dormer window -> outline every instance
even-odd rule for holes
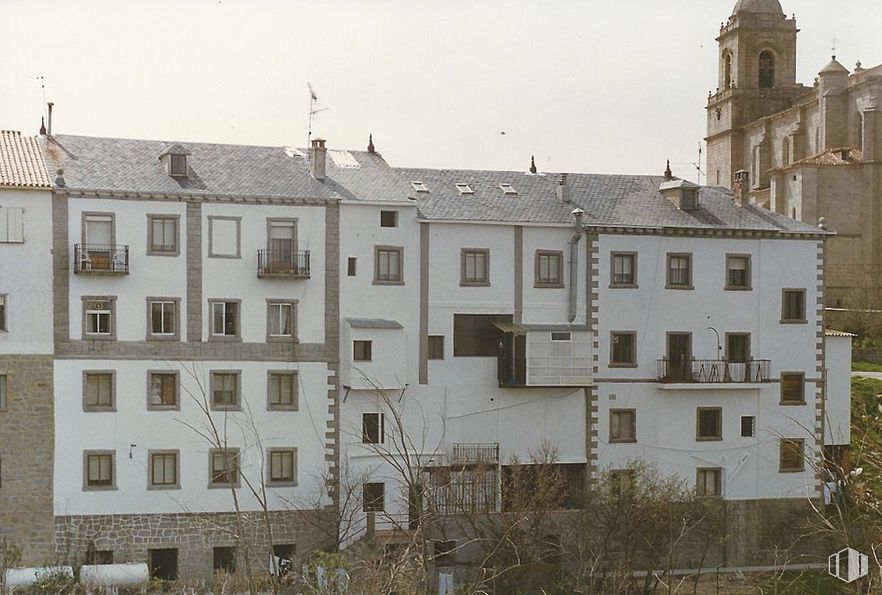
[[[411,184],[413,188],[416,192],[423,193],[428,193],[429,191],[428,186],[424,182],[420,181],[412,181]]]
[[[499,186],[503,192],[507,195],[517,195],[518,193],[513,187],[510,183],[500,183]]]
[[[470,195],[474,194],[474,192],[467,183],[456,183],[455,185],[457,189],[461,195]]]
[[[181,176],[184,177],[188,175],[188,160],[186,154],[173,154],[170,155],[170,175],[177,177]]]

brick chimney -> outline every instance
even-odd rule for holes
[[[749,172],[745,170],[740,170],[734,173],[733,193],[734,191],[734,202],[737,206],[742,207],[749,204]]]
[[[311,146],[309,149],[309,163],[310,173],[316,180],[324,180],[326,173],[326,156],[327,152],[324,139],[316,138],[311,141]]]

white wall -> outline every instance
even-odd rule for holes
[[[852,336],[835,336],[827,335],[825,339],[827,376],[827,393],[825,427],[826,431],[825,443],[835,445],[850,444],[851,368],[851,362]]]

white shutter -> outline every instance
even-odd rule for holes
[[[6,209],[7,213],[7,241],[13,243],[23,243],[23,208],[19,207],[13,207]]]
[[[7,220],[8,216],[8,211],[11,209],[0,207],[0,243],[5,243],[9,241],[7,232],[8,226]]]

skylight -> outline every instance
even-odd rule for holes
[[[467,183],[455,183],[456,187],[461,195],[470,194],[474,194],[474,192]]]
[[[506,195],[514,195],[519,194],[510,183],[500,183],[499,185],[500,187]]]
[[[428,186],[424,182],[420,181],[412,181],[411,184],[413,188],[416,192],[425,193],[429,192]]]

